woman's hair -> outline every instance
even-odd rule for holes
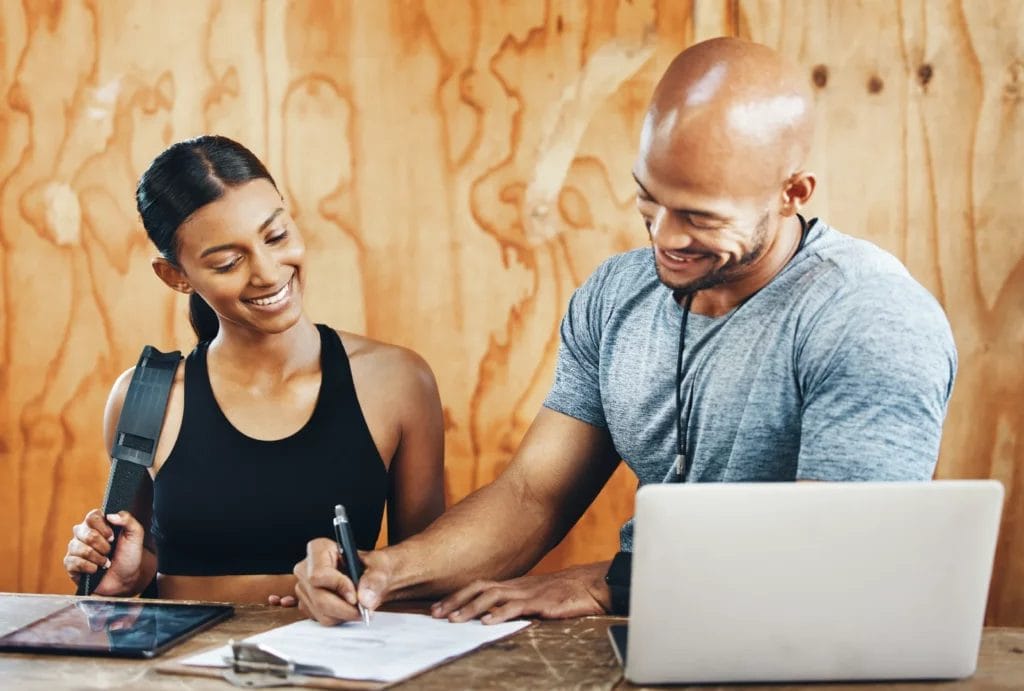
[[[222,136],[206,135],[176,143],[157,156],[139,180],[136,192],[137,208],[148,236],[166,260],[178,267],[178,230],[184,221],[200,208],[220,198],[227,189],[258,179],[265,179],[276,187],[276,183],[260,160],[241,144]],[[211,340],[217,334],[219,323],[216,313],[199,295],[193,292],[189,301],[190,322],[200,342]]]

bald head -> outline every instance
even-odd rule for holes
[[[699,294],[692,306],[710,315],[721,315],[767,284],[799,247],[804,222],[799,212],[812,196],[816,182],[814,174],[804,168],[812,137],[812,102],[803,79],[769,47],[733,38],[720,38],[696,44],[675,58],[658,84],[644,122],[638,156],[633,173],[638,185],[637,207],[651,238],[658,277],[679,296]]]
[[[812,101],[803,77],[769,47],[735,38],[717,38],[696,44],[675,57],[656,87],[645,121],[641,138],[641,164],[657,169],[660,177],[693,176],[697,170],[702,183],[726,185],[741,195],[770,189],[803,168],[812,141]]]

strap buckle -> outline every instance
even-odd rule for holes
[[[228,642],[233,655],[223,657],[229,668],[223,671],[224,678],[235,686],[246,688],[263,688],[293,685],[300,685],[306,676],[333,676],[333,671],[326,667],[298,663],[270,647],[256,642],[236,641],[232,639]]]

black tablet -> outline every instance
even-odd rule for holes
[[[234,611],[230,605],[144,602],[137,600],[116,601],[100,600],[81,600],[0,637],[0,651],[92,655],[143,658],[151,658],[200,631],[231,616]]]

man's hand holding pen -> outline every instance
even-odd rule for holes
[[[307,543],[307,557],[295,566],[293,572],[297,579],[295,592],[301,612],[327,626],[359,619],[369,626],[372,612],[382,603],[390,577],[389,558],[385,551],[360,551],[356,549],[354,535],[344,507],[340,504],[335,507],[333,523],[335,541],[319,538]],[[345,574],[338,569],[343,563]]]
[[[343,505],[339,504],[335,506],[335,517],[333,521],[333,525],[336,541],[350,579],[357,589],[363,570],[361,559],[358,553],[352,528]],[[369,626],[370,620],[369,610],[357,599],[356,606],[365,625]]]
[[[386,551],[357,552],[363,567],[363,573],[359,581],[359,591],[347,574],[339,570],[339,565],[345,562],[336,540],[318,538],[307,544],[307,557],[296,565],[293,572],[297,579],[296,593],[301,611],[306,615],[325,625],[334,625],[342,622],[362,619],[358,604],[370,612],[380,606],[386,593],[386,584],[390,579],[390,560]]]

